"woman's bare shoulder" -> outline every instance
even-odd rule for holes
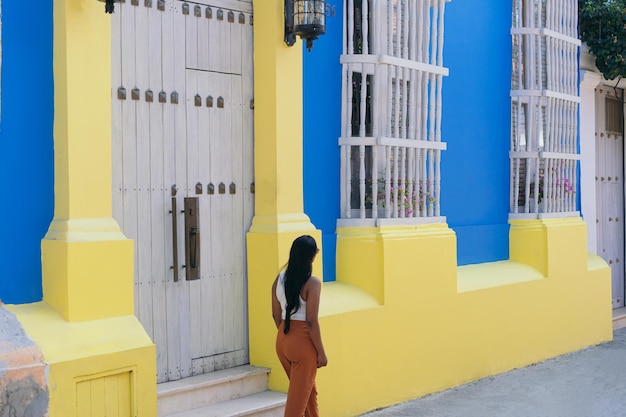
[[[312,276],[311,275],[307,281],[306,280],[305,287],[312,288],[321,288],[321,281],[318,277]]]

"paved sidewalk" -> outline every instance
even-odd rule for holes
[[[455,388],[395,406],[365,414],[363,417],[617,417],[626,416],[626,328],[614,332],[614,341],[548,360],[541,363],[477,381]]]

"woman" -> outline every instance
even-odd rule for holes
[[[312,263],[319,250],[314,239],[309,235],[298,237],[292,244],[288,263],[285,270],[281,272],[274,282],[272,288],[272,313],[278,332],[276,343],[277,355],[290,381],[284,417],[318,417],[317,393],[315,385],[316,369],[327,365],[327,359],[322,342],[318,316],[321,287],[321,281],[312,275]]]

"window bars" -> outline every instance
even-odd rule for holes
[[[440,165],[441,151],[447,148],[441,140],[441,110],[442,78],[449,73],[442,65],[444,8],[445,0],[344,0],[344,48],[342,58],[342,135],[339,140],[341,151],[341,218],[337,224],[341,226],[400,224],[417,224],[427,222],[446,222],[440,215]]]
[[[577,38],[577,0],[514,0],[512,19],[512,55],[513,61],[511,91],[511,193],[510,202],[511,218],[527,218],[576,216],[577,165],[580,158],[578,148],[578,108],[580,100],[578,93],[578,49],[580,42]]]

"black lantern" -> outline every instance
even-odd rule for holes
[[[105,3],[105,13],[109,13],[110,14],[114,12],[114,3],[121,1],[119,0],[97,0]]]
[[[292,46],[295,42],[295,35],[299,36],[306,41],[306,48],[310,51],[313,45],[313,41],[326,32],[325,22],[326,0],[285,0],[285,41],[288,46]]]

